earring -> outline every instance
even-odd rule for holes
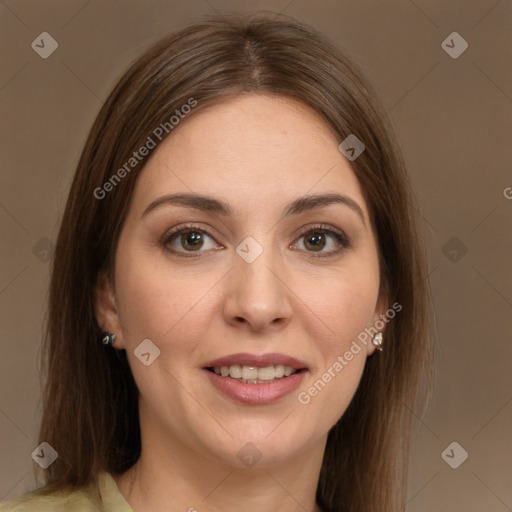
[[[383,336],[381,332],[379,332],[375,334],[372,340],[372,344],[376,347],[377,350],[381,351],[383,350],[382,346]]]
[[[112,345],[115,341],[116,335],[108,332],[104,332],[103,334],[102,332],[102,343],[105,345]]]

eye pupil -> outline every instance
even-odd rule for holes
[[[201,229],[194,226],[190,226],[187,228],[178,229],[162,240],[163,246],[172,253],[197,252],[201,252],[205,243],[204,234],[211,239],[211,235]],[[344,248],[350,247],[350,243],[343,235],[325,228],[322,226],[315,229],[311,229],[307,232],[303,233],[301,237],[303,246],[308,251],[322,253],[317,256],[324,256],[339,254],[342,249],[333,250],[327,253],[322,252],[328,243],[327,237],[330,237],[336,241],[338,245]],[[176,243],[181,246],[182,249],[175,247]]]
[[[311,235],[306,238],[306,246],[310,246],[315,250],[322,250],[325,245],[325,241],[324,234],[318,233],[316,233]],[[311,243],[309,242],[312,241]]]
[[[201,248],[203,243],[202,234],[197,232],[190,232],[182,234],[182,240],[184,248],[188,248],[191,250],[197,250]],[[198,243],[199,241],[200,245],[194,245]]]

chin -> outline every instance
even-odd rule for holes
[[[291,460],[321,436],[308,435],[303,426],[287,424],[291,418],[286,419],[280,418],[272,422],[268,421],[260,422],[252,420],[249,425],[246,420],[240,424],[229,422],[231,436],[223,430],[222,440],[218,436],[206,440],[204,444],[206,449],[220,462],[229,466],[241,468],[261,468],[279,465]]]

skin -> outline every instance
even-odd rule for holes
[[[121,492],[136,512],[171,510],[239,511],[241,503],[250,511],[315,511],[315,494],[328,431],[343,414],[357,389],[367,357],[376,349],[370,342],[306,405],[299,403],[297,393],[307,391],[349,348],[360,332],[373,325],[388,307],[379,290],[378,248],[362,190],[349,162],[338,149],[339,140],[316,112],[300,101],[283,96],[241,95],[188,116],[154,151],[137,182],[117,249],[115,264],[115,287],[104,276],[97,282],[96,311],[99,326],[117,335],[114,348],[125,349],[139,390],[142,453],[139,461],[123,474],[113,475]],[[269,405],[238,404],[214,388],[201,370],[208,360],[239,352],[259,354],[278,352],[304,360],[309,370],[298,390]],[[162,205],[143,215],[147,206],[162,195],[180,192],[207,195],[230,204],[235,214],[230,216],[173,205]],[[335,204],[285,217],[280,214],[289,203],[305,194],[345,194],[358,204],[364,218],[345,204]],[[161,239],[173,227],[191,223],[206,231],[200,251],[191,250],[184,235],[179,235],[165,247]],[[343,231],[351,242],[345,249],[332,235],[324,235],[324,243],[316,252],[310,241],[319,224]],[[133,353],[143,339],[149,339],[162,351],[152,364],[145,367]],[[250,235],[264,250],[253,263],[248,263],[235,252],[238,245]],[[262,455],[258,463],[248,469],[237,457],[238,451],[251,441]],[[319,253],[332,255],[324,258],[314,257]],[[301,230],[311,227],[312,232],[303,234]]]

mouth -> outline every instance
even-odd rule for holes
[[[227,397],[236,401],[251,405],[261,405],[273,403],[289,394],[299,386],[308,371],[308,367],[301,361],[292,357],[277,353],[258,355],[241,353],[227,356],[209,362],[202,368],[212,385]]]
[[[206,367],[205,369],[218,375],[223,377],[227,377],[236,381],[248,384],[264,384],[287,378],[306,369],[296,369],[291,366],[279,364],[260,367],[255,366],[234,364],[229,366],[225,365],[212,367]]]

